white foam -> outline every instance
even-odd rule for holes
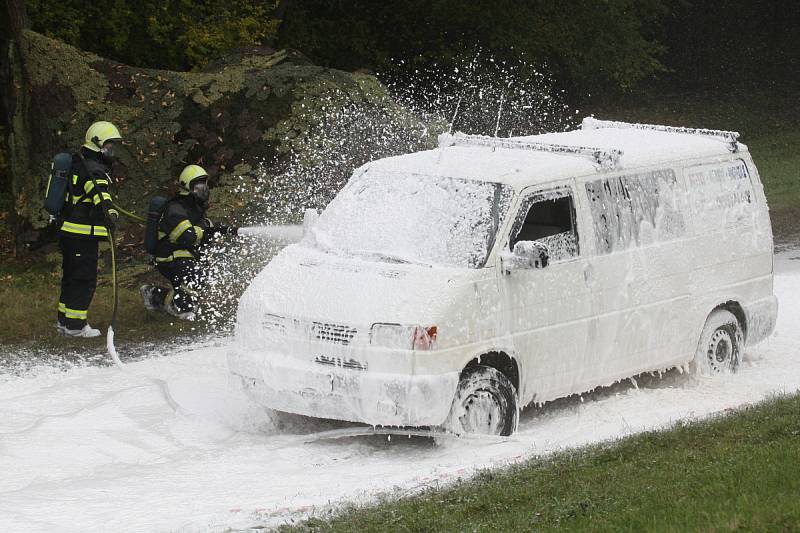
[[[61,372],[42,370],[25,376],[0,379],[0,531],[218,531],[257,524],[278,524],[290,517],[318,512],[345,500],[369,500],[382,492],[404,493],[468,475],[477,469],[513,463],[535,455],[609,439],[706,416],[800,388],[800,252],[791,251],[776,258],[775,290],[781,305],[776,332],[769,340],[748,352],[738,374],[715,377],[693,376],[673,370],[660,377],[648,375],[637,377],[638,388],[627,382],[586,395],[523,411],[518,434],[507,440],[446,440],[437,446],[427,439],[353,435],[365,432],[349,424],[270,415],[254,408],[228,380],[224,345],[193,347],[167,357],[154,358],[127,365],[128,373],[116,368],[80,367]],[[318,441],[307,434],[327,431],[333,438]],[[162,381],[178,409],[169,404],[158,381]]]

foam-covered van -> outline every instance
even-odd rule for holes
[[[773,291],[773,241],[764,190],[748,150],[733,132],[611,122],[587,118],[577,131],[504,139],[458,134],[442,135],[437,149],[373,161],[361,167],[297,243],[284,248],[259,274],[240,300],[234,347],[229,354],[229,368],[255,400],[267,408],[304,415],[382,425],[442,428],[459,433],[511,434],[522,407],[589,390],[645,372],[681,366],[711,372],[735,371],[745,348],[772,334],[778,306]]]

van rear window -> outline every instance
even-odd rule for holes
[[[605,254],[635,246],[639,246],[674,239],[686,233],[686,224],[681,206],[683,196],[680,192],[676,172],[669,168],[634,174],[610,177],[587,182],[585,186],[590,207],[595,235],[597,253]]]
[[[722,163],[699,165],[686,168],[685,172],[687,186],[691,200],[691,206],[697,228],[728,227],[742,223],[752,215],[753,192],[751,180],[745,162],[740,159]]]

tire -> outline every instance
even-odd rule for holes
[[[741,358],[744,346],[744,338],[742,326],[737,318],[729,311],[720,309],[711,313],[706,322],[700,337],[694,360],[694,365],[698,373],[705,374],[719,374],[737,371]]]
[[[471,434],[483,434],[503,436],[511,435],[516,429],[518,418],[517,391],[507,377],[495,368],[479,364],[476,368],[462,375],[454,397],[450,412],[444,426],[445,430],[458,435]]]

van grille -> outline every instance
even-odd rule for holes
[[[348,326],[316,322],[312,322],[312,332],[317,339],[322,341],[345,345],[349,345],[351,341],[358,331],[356,329]]]
[[[261,323],[263,328],[271,333],[299,338],[305,338],[314,339],[325,342],[343,345],[349,345],[358,332],[357,328],[344,325],[294,319],[267,313],[263,318]]]

